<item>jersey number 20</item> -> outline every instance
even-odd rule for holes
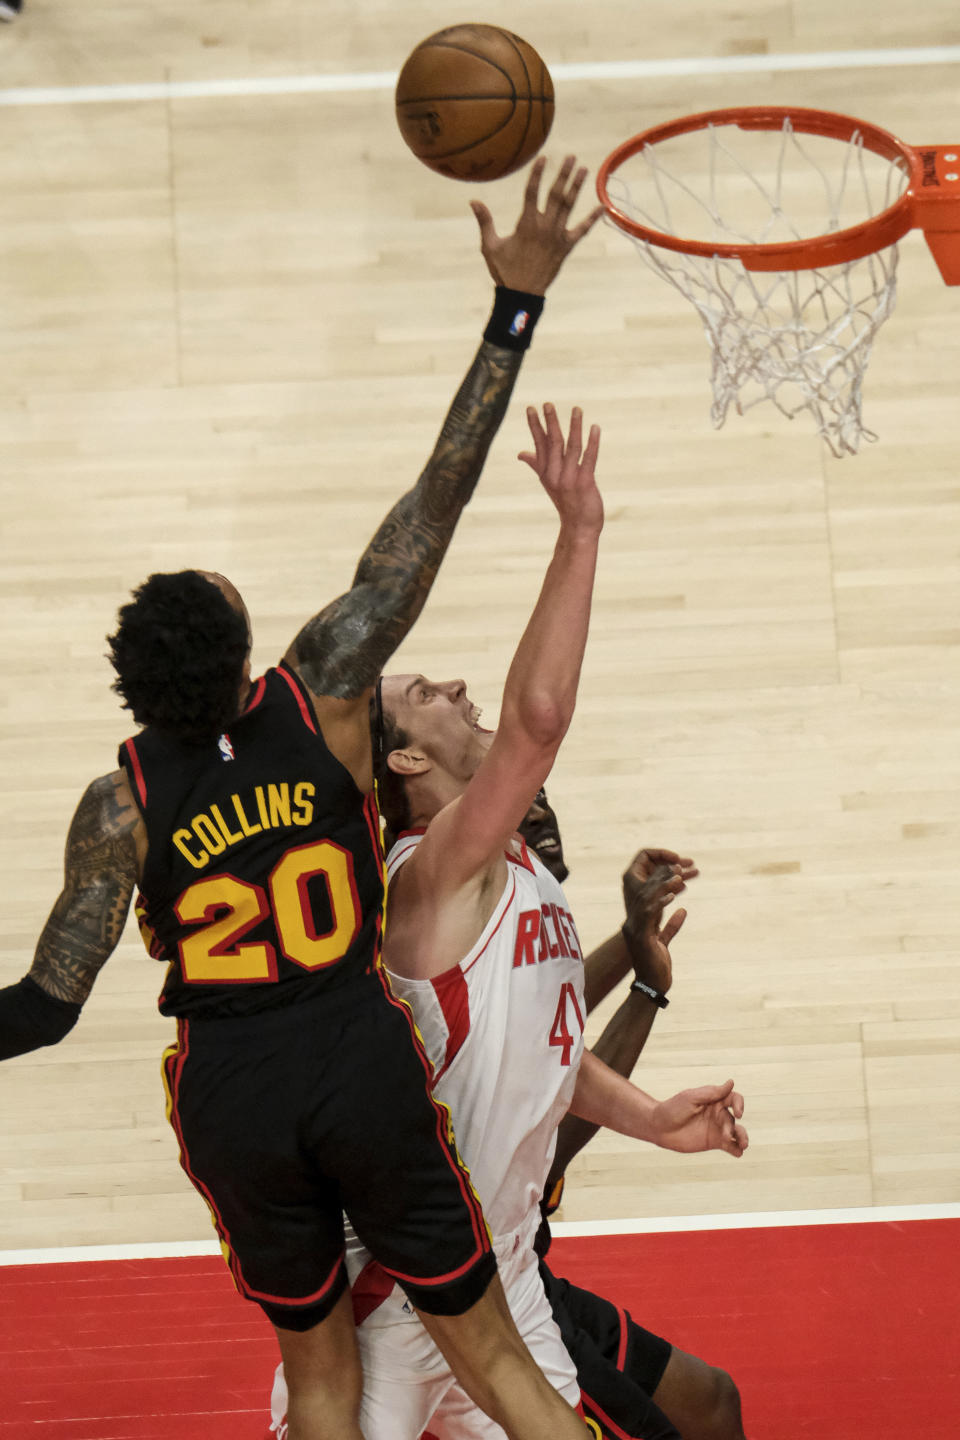
[[[268,889],[225,873],[194,882],[181,896],[174,908],[180,922],[201,926],[179,942],[183,979],[189,983],[245,983],[275,980],[277,973],[275,948],[269,941],[244,941],[243,936],[271,915],[283,955],[298,965],[311,971],[335,963],[348,949],[360,927],[361,917],[349,853],[327,839],[286,851],[269,876]],[[309,893],[309,883],[320,876],[326,884],[333,923],[331,929],[320,935],[316,931]]]

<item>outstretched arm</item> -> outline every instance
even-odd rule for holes
[[[603,508],[594,475],[600,440],[599,427],[593,426],[583,447],[581,411],[574,409],[566,441],[553,406],[544,406],[545,428],[534,410],[527,411],[536,451],[521,456],[538,474],[561,518],[560,533],[535,607],[511,663],[504,690],[498,727],[489,750],[463,794],[436,815],[406,868],[438,896],[448,897],[485,876],[492,864],[502,863],[502,851],[547,775],[572,718],[587,635]]]
[[[99,972],[121,937],[137,875],[137,828],[140,821],[121,772],[95,780],[83,795],[71,824],[66,844],[64,885],[41,935],[30,971],[21,981],[0,991],[0,1060],[59,1041],[73,1026]]]
[[[744,1110],[743,1097],[736,1091],[732,1080],[720,1085],[706,1085],[683,1091],[660,1103],[623,1077],[616,1074],[588,1050],[582,1058],[571,1110],[585,1119],[634,1139],[644,1140],[664,1148],[689,1153],[721,1148],[738,1159],[748,1146],[747,1132],[739,1122]]]
[[[518,225],[512,235],[499,238],[487,207],[474,201],[484,259],[499,288],[494,312],[484,340],[447,416],[430,459],[415,486],[390,510],[361,558],[350,590],[311,619],[296,637],[286,657],[316,696],[355,700],[366,696],[385,664],[419,616],[462,511],[473,494],[491,444],[501,424],[544,293],[572,249],[597,220],[597,209],[575,228],[567,225],[587,172],[571,156],[564,161],[541,212],[538,191],[546,162],[539,159],[532,168]]]
[[[592,1048],[592,1053],[617,1074],[629,1078],[639,1058],[660,1008],[650,992],[665,996],[672,983],[672,965],[669,947],[687,917],[684,909],[677,910],[663,923],[664,908],[686,887],[686,881],[698,874],[691,860],[682,858],[671,851],[652,848],[639,851],[622,877],[627,919],[623,928],[585,958],[585,998],[588,1013],[630,970],[646,989],[632,987]],[[570,1112],[560,1123],[554,1158],[544,1193],[550,1194],[576,1154],[592,1139],[599,1126]]]

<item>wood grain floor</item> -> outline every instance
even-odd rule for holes
[[[732,1074],[747,1096],[752,1148],[742,1163],[643,1151],[605,1135],[579,1161],[567,1190],[566,1218],[730,1212],[960,1200],[960,974],[957,970],[960,764],[956,717],[960,688],[959,309],[917,235],[903,242],[899,307],[880,336],[865,388],[865,417],[881,438],[855,459],[832,460],[804,422],[757,410],[715,434],[708,424],[707,349],[693,312],[645,271],[618,232],[599,228],[558,279],[500,438],[425,615],[400,660],[439,678],[461,673],[490,714],[552,542],[552,520],[516,463],[525,402],[580,403],[605,428],[601,478],[609,512],[580,707],[550,786],[572,859],[569,893],[585,940],[596,942],[619,923],[619,871],[642,842],[691,852],[702,867],[675,950],[676,988],[636,1076],[653,1093]],[[64,829],[87,779],[110,769],[127,725],[110,691],[103,639],[129,589],[153,570],[197,565],[226,572],[253,613],[256,665],[272,663],[306,616],[348,584],[354,560],[383,510],[417,473],[477,340],[491,298],[464,187],[432,175],[407,154],[394,127],[390,90],[117,98],[115,86],[395,71],[414,42],[456,17],[431,3],[176,0],[28,0],[22,20],[0,30],[0,88],[105,86],[92,103],[0,104],[0,489],[2,508],[0,755],[1,982],[21,975],[58,886]],[[207,1213],[180,1173],[163,1113],[157,1061],[169,1030],[152,1005],[160,978],[131,929],[67,1042],[4,1066],[0,1082],[0,1248],[207,1237]],[[784,3],[706,4],[516,6],[489,0],[483,18],[522,31],[556,68],[585,61],[729,58],[960,43],[956,5]],[[560,80],[551,156],[573,149],[594,168],[619,139],[661,119],[719,104],[771,101],[849,110],[923,143],[960,138],[955,63],[881,67],[855,61],[810,68]],[[515,176],[485,193],[500,222],[512,221],[523,181]]]

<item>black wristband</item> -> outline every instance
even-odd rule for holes
[[[0,1060],[10,1058],[59,1041],[73,1028],[80,1016],[81,1005],[51,996],[28,975],[17,983],[0,990]]]
[[[670,1004],[666,995],[637,977],[631,984],[630,990],[642,994],[659,1008],[664,1009]],[[633,955],[633,941],[628,932],[627,921],[621,928],[621,934],[631,956]]]
[[[499,347],[522,353],[529,347],[536,324],[543,310],[544,300],[543,296],[497,286],[493,309],[483,336],[484,340]]]
[[[630,985],[630,991],[642,994],[660,1009],[666,1008],[669,1004],[667,996],[636,977]]]

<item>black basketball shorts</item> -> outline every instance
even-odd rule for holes
[[[304,1330],[324,1319],[345,1290],[343,1212],[348,1214],[360,1239],[419,1309],[434,1313],[461,1314],[483,1294],[497,1268],[481,1206],[458,1155],[448,1113],[429,1092],[430,1065],[416,1037],[409,1009],[391,996],[380,974],[353,979],[309,1001],[242,1018],[178,1021],[178,1043],[163,1057],[168,1113],[178,1137],[183,1168],[209,1206],[238,1289],[282,1328]]]
[[[669,1342],[637,1325],[626,1312],[604,1298],[553,1275],[546,1263],[540,1260],[540,1274],[566,1348],[576,1366],[584,1413],[595,1434],[603,1440],[680,1440],[679,1432],[652,1399],[673,1350]]]

